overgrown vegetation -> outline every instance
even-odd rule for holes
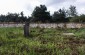
[[[23,28],[0,28],[0,55],[85,55],[85,28],[77,29],[56,29],[50,28],[52,29],[33,28],[29,29],[31,30],[30,32],[30,36],[28,38],[23,36]],[[76,35],[64,35],[61,33],[73,33]]]

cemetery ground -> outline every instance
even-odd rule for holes
[[[52,28],[48,29],[50,28],[45,29],[43,28],[31,28],[30,31],[30,36],[26,37],[22,36],[24,35],[23,33],[23,31],[24,33],[23,28],[19,27],[18,28],[14,27],[7,27],[9,28],[5,27],[7,28],[0,28],[0,55],[85,55],[85,28],[75,29],[62,29]],[[72,33],[75,35],[63,35],[63,33]]]

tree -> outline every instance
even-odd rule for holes
[[[20,22],[25,22],[27,19],[26,15],[25,17],[23,12],[23,10],[20,14]]]
[[[20,13],[21,17],[24,17],[23,11]]]
[[[0,17],[0,22],[5,22],[6,20],[5,21],[6,17],[6,16],[1,14]]]
[[[45,22],[50,21],[51,17],[50,19],[50,14],[47,10],[47,7],[44,5],[39,5],[41,6],[36,6],[36,7],[33,12],[32,15],[32,16],[34,19],[35,17],[34,22],[40,21],[41,22]]]
[[[66,17],[66,13],[64,9],[60,9],[56,12],[54,12],[54,15],[53,13],[52,18],[53,22],[66,22],[67,21]]]
[[[5,21],[10,22],[19,22],[20,21],[19,18],[19,14],[15,13],[9,13],[7,14],[5,19],[8,19]]]
[[[69,17],[73,17],[77,16],[76,6],[71,5],[69,8],[69,10],[67,10],[67,16]]]

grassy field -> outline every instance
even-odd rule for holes
[[[31,30],[30,32],[30,36],[28,37],[24,37],[23,34],[23,28],[0,28],[0,55],[85,55],[85,28],[77,29],[52,29],[54,28],[49,29],[33,28],[29,30]],[[73,33],[76,35],[64,35],[61,33]]]

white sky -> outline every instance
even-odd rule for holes
[[[19,13],[22,11],[23,11],[26,16],[30,16],[35,7],[40,5],[41,4],[45,4],[47,6],[48,10],[48,12],[49,10],[51,14],[55,11],[56,11],[61,8],[65,7],[66,9],[69,8],[70,5],[75,5],[79,14],[84,13],[85,15],[85,0],[0,0],[0,14],[7,14],[9,12],[16,13],[14,12]]]

